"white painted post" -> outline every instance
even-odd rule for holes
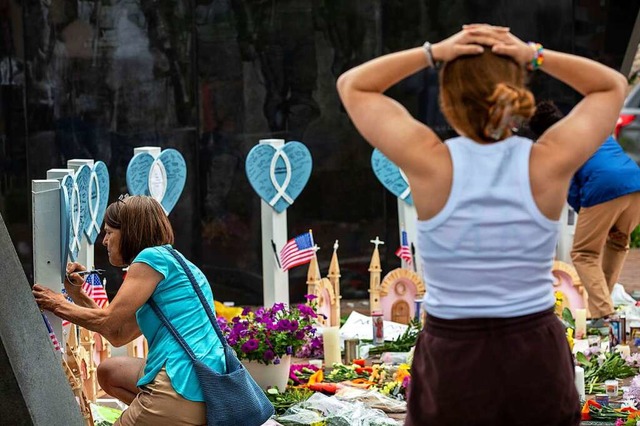
[[[577,220],[578,215],[569,204],[565,204],[560,219],[560,225],[558,242],[556,250],[556,258],[561,261],[570,264],[572,263],[570,252],[572,248]]]
[[[61,187],[60,181],[52,179],[45,180],[32,180],[32,210],[34,282],[49,288],[59,293],[62,287],[61,270],[62,270],[61,249],[60,217],[61,211],[60,205]],[[49,311],[44,312],[61,344],[64,345],[62,325],[62,320]]]
[[[414,205],[410,205],[398,197],[397,201],[398,209],[399,242],[402,244],[402,236],[401,234],[403,227],[407,234],[408,239],[413,256],[413,265],[409,265],[405,260],[401,260],[401,266],[406,269],[414,270],[419,277],[423,278],[423,271],[421,261],[417,251],[417,213]]]
[[[261,199],[262,254],[263,274],[263,302],[265,307],[269,307],[278,302],[289,304],[289,282],[288,271],[284,271],[277,265],[272,240],[275,245],[277,251],[279,252],[287,242],[287,209],[283,210],[282,213],[277,213],[268,203]],[[264,139],[259,141],[260,144],[267,144],[272,146],[276,149],[283,146],[285,141],[281,139]]]
[[[77,259],[78,262],[90,270],[95,268],[94,253],[94,245],[89,242],[83,230],[81,230],[81,239],[80,248]],[[82,166],[85,165],[92,169],[95,160],[89,159],[72,159],[67,161],[67,166],[75,172]],[[91,198],[89,194],[89,202]]]

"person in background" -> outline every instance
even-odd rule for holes
[[[102,244],[107,248],[110,263],[117,267],[129,266],[125,280],[110,304],[103,310],[81,290],[83,281],[77,272],[87,270],[82,264],[70,263],[67,267],[67,278],[64,284],[67,293],[75,303],[69,303],[64,296],[38,284],[33,285],[33,294],[40,308],[52,312],[57,316],[100,334],[116,347],[121,346],[144,334],[149,346],[147,359],[128,357],[113,357],[100,362],[97,373],[100,385],[105,392],[129,405],[115,425],[119,426],[142,425],[206,425],[206,410],[203,393],[190,358],[160,320],[147,302],[151,297],[184,338],[199,359],[218,372],[226,372],[223,348],[203,307],[182,267],[167,249],[175,241],[172,227],[161,205],[150,196],[130,196],[109,204],[105,214],[105,236]],[[210,286],[204,275],[194,264],[185,260],[213,310],[213,298]]]
[[[573,176],[568,195],[568,202],[575,211],[579,213],[571,253],[572,261],[588,294],[589,313],[592,319],[606,318],[615,312],[611,296],[611,292],[617,281],[629,250],[631,233],[640,223],[640,168],[624,151],[613,137],[608,135],[600,147]],[[536,112],[529,122],[529,128],[537,138],[539,136],[565,116],[553,102],[543,101],[538,104]]]
[[[417,213],[418,253],[423,262],[428,290],[425,300],[427,320],[416,344],[406,425],[579,425],[580,419],[579,399],[574,382],[574,367],[564,328],[554,313],[555,300],[551,270],[558,234],[559,221],[571,177],[602,143],[613,128],[625,96],[626,79],[616,71],[586,58],[544,49],[540,44],[523,42],[504,27],[476,24],[463,26],[461,31],[442,41],[382,56],[349,70],[338,79],[337,88],[346,110],[361,135],[404,171],[409,181]],[[512,128],[533,115],[536,101],[524,84],[526,68],[538,69],[572,87],[584,97],[569,115],[545,132],[534,146],[532,140],[512,135]],[[431,128],[413,118],[404,107],[384,94],[387,89],[413,73],[440,64],[440,106],[447,120],[460,136],[443,143]],[[522,409],[531,404],[532,395],[541,409]]]

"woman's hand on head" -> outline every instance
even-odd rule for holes
[[[524,65],[531,63],[535,55],[535,49],[508,31],[507,31],[497,35],[499,41],[492,45],[492,52],[498,55],[506,56],[510,57],[519,64]]]
[[[50,289],[39,284],[35,284],[32,288],[32,293],[38,305],[42,310],[46,310],[55,313],[57,307],[58,307],[63,303],[68,303],[63,294],[57,293]]]
[[[461,56],[474,55],[480,54],[484,51],[484,47],[491,47],[499,43],[504,43],[505,39],[504,35],[509,33],[509,29],[504,27],[493,26],[485,24],[472,24],[470,25],[465,25],[461,31],[438,43],[432,44],[432,54],[435,61],[449,62]]]

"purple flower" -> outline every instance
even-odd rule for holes
[[[311,317],[316,318],[317,316],[315,310],[311,307],[307,305],[302,304],[298,304],[298,309],[301,313],[303,315],[307,317]]]
[[[279,319],[277,325],[277,330],[280,331],[289,331],[291,327],[291,321],[287,319]]]
[[[251,308],[249,307],[245,307],[242,311],[242,316],[246,316],[251,312]]]
[[[254,339],[249,339],[241,346],[241,350],[245,353],[252,352],[259,348],[259,344],[258,340]]]
[[[275,354],[272,349],[268,349],[264,352],[263,357],[265,361],[270,361],[274,359],[275,358]]]
[[[223,319],[219,320],[220,328],[228,342],[233,347],[240,358],[268,364],[279,364],[282,356],[300,353],[315,357],[322,356],[320,341],[315,336],[315,320],[317,316],[315,303],[305,304],[298,304],[291,306],[281,303],[276,303],[271,307],[267,308],[263,307],[258,308],[253,312],[248,308],[243,309],[243,315],[236,317],[229,321]],[[316,296],[312,296],[307,300],[313,300]]]
[[[313,294],[307,294],[303,297],[309,301],[311,301],[317,298],[317,296]]]

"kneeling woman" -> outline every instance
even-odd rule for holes
[[[132,196],[114,202],[106,209],[104,245],[107,249],[110,264],[120,267],[129,266],[125,280],[111,303],[103,310],[81,290],[83,280],[77,272],[86,270],[85,266],[71,262],[67,267],[66,291],[75,303],[69,303],[63,295],[37,284],[33,288],[33,293],[40,307],[52,312],[59,317],[101,334],[115,346],[122,346],[143,334],[149,342],[148,358],[116,357],[105,360],[98,367],[98,379],[103,391],[129,405],[116,425],[206,425],[205,400],[191,361],[183,349],[160,321],[147,302],[151,297],[182,335],[198,357],[214,370],[223,373],[225,368],[223,348],[188,278],[177,261],[167,249],[174,242],[174,234],[167,216],[159,203],[150,196]],[[187,264],[208,301],[213,309],[213,295],[207,279],[199,269],[187,260]]]

